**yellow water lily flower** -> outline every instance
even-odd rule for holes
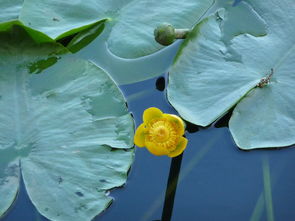
[[[185,124],[181,118],[175,115],[171,114],[167,114],[163,113],[159,108],[152,107],[145,110],[143,114],[143,122],[137,129],[135,133],[134,139],[134,143],[139,147],[145,147],[153,154],[158,156],[165,155],[171,157],[175,157],[181,154],[187,146],[188,140],[183,137],[185,130]]]

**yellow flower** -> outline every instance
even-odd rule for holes
[[[175,115],[169,114],[165,114],[157,108],[152,107],[145,110],[143,114],[143,122],[137,129],[135,133],[134,139],[134,143],[139,147],[145,147],[153,154],[158,156],[165,155],[171,157],[175,157],[179,155],[183,152],[187,145],[188,140],[183,137],[185,131],[185,125],[181,118]]]

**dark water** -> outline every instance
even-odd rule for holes
[[[196,133],[186,133],[189,143],[183,157],[179,180],[176,194],[172,220],[176,221],[189,220],[212,221],[276,220],[283,221],[295,221],[295,174],[293,170],[295,166],[295,148],[286,148],[278,150],[266,150],[242,151],[236,148],[227,127],[217,128],[213,125],[208,128],[202,128]],[[171,160],[167,157],[157,157],[148,153],[147,149],[137,148],[136,156],[125,187],[111,192],[111,196],[115,197],[114,204],[94,220],[100,221],[129,221],[160,220],[161,218],[166,186]],[[141,123],[142,112],[148,107],[155,106],[169,113],[176,113],[172,107],[167,103],[164,92],[156,89],[157,77],[143,82],[121,86],[128,101],[129,109],[133,114],[137,125]],[[22,183],[19,195],[13,207],[1,221],[17,221],[22,220],[29,221],[48,220],[40,216],[30,201]],[[158,79],[158,88],[163,88],[163,84],[159,83]]]

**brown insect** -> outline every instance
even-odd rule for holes
[[[269,83],[274,72],[273,68],[271,68],[271,71],[269,75],[261,79],[260,81],[256,86],[260,88],[262,88],[268,84],[269,84]]]

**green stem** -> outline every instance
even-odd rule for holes
[[[190,31],[190,29],[175,29],[175,39],[185,39]]]

